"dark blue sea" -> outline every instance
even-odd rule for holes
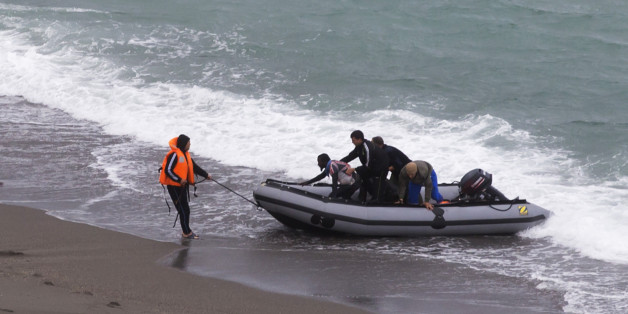
[[[628,2],[567,0],[428,1],[140,0],[0,0],[0,183],[0,202],[42,208],[57,217],[162,241],[180,242],[179,227],[171,228],[175,215],[168,212],[157,173],[170,139],[184,132],[192,139],[191,155],[218,181],[251,200],[252,190],[267,178],[295,181],[317,176],[316,156],[323,152],[340,159],[353,148],[348,134],[359,128],[367,137],[380,136],[412,158],[431,162],[441,182],[456,182],[468,171],[479,167],[493,174],[493,185],[512,198],[520,196],[555,213],[542,225],[513,236],[397,239],[319,236],[289,229],[242,198],[211,182],[199,184],[199,197],[192,200],[192,228],[204,237],[172,261],[173,266],[201,275],[227,279],[268,290],[317,297],[353,305],[378,313],[510,312],[515,313],[624,313],[628,311],[628,120]]]

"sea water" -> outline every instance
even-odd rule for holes
[[[193,200],[192,228],[203,235],[246,241],[276,252],[330,250],[338,255],[392,256],[416,261],[437,261],[479,274],[522,280],[542,293],[558,293],[561,311],[587,313],[625,312],[628,308],[628,228],[628,162],[628,42],[626,38],[628,4],[620,1],[432,1],[428,2],[406,1],[143,1],[4,1],[0,1],[0,75],[1,141],[0,201],[44,208],[56,216],[164,241],[178,241],[177,229],[170,229],[174,215],[168,215],[161,186],[156,183],[157,172],[170,139],[182,133],[191,137],[194,159],[217,179],[250,199],[252,190],[267,177],[291,181],[317,176],[316,156],[323,152],[340,159],[353,148],[348,135],[358,129],[404,151],[410,158],[430,161],[442,182],[458,181],[470,169],[481,168],[493,174],[493,184],[507,196],[525,198],[555,213],[545,224],[504,240],[492,238],[396,239],[324,239],[287,230],[266,213],[258,211],[240,197],[211,183],[199,184],[200,197]],[[398,282],[390,292],[417,296],[405,290],[408,283]],[[211,267],[194,266],[196,273],[210,274]],[[248,278],[246,283],[263,286],[260,279]],[[397,306],[374,309],[394,312]],[[377,279],[362,283],[378,287]],[[525,311],[537,310],[523,303]]]

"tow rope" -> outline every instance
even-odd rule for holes
[[[211,181],[215,182],[216,183],[222,187],[226,189],[232,193],[240,197],[250,203],[254,205],[258,211],[261,211],[261,209],[259,205],[253,201],[236,192],[230,188],[224,185],[212,178]],[[204,181],[207,179],[203,180]]]
[[[211,181],[212,181],[229,191],[234,194],[240,197],[250,203],[254,205],[258,211],[262,210],[260,206],[258,204],[242,195],[236,192],[230,188],[212,178]],[[194,189],[193,193],[194,197],[198,197],[197,193],[196,195],[197,188],[196,184],[203,183],[201,182],[207,181],[207,178],[203,178],[203,179],[197,182],[196,181],[194,185]],[[162,183],[162,187],[164,191],[164,199],[168,207],[169,213],[170,215],[171,209],[171,208],[167,200],[166,195],[166,189],[164,185]],[[174,221],[173,228],[175,227],[179,215],[177,210],[177,214]],[[180,195],[177,195],[178,201],[177,199],[177,203],[180,199]],[[189,189],[188,188],[188,193],[189,193]],[[188,200],[189,198],[189,194],[188,195]]]

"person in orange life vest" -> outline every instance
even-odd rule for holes
[[[195,185],[195,174],[208,179],[213,178],[208,173],[196,164],[189,154],[190,140],[188,136],[181,134],[178,137],[171,139],[169,143],[171,150],[165,157],[162,164],[162,171],[160,175],[160,183],[166,185],[168,191],[180,217],[180,223],[182,230],[182,237],[190,239],[199,239],[199,236],[192,232],[189,225],[190,213],[189,202],[189,185]]]

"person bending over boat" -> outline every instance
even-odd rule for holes
[[[356,168],[350,168],[345,172],[350,175],[356,170],[362,182],[360,189],[359,200],[363,202],[366,201],[367,191],[370,188],[373,200],[379,200],[385,187],[389,163],[388,157],[385,151],[384,151],[369,141],[364,139],[363,131],[356,130],[351,133],[351,140],[355,147],[347,156],[340,160],[347,163],[358,157],[362,165]]]
[[[396,148],[385,144],[383,138],[378,136],[372,138],[372,142],[386,152],[389,159],[389,170],[391,174],[390,182],[396,187],[399,181],[399,174],[401,170],[405,165],[411,161],[403,152]]]
[[[328,176],[332,177],[332,191],[328,197],[341,197],[345,199],[350,199],[353,194],[359,187],[359,178],[357,178],[357,172],[350,175],[345,172],[351,166],[345,162],[335,160],[331,160],[327,154],[323,153],[317,157],[317,161],[318,165],[322,171],[319,175],[307,181],[300,183],[300,185],[308,185],[321,180]]]
[[[161,184],[166,185],[170,196],[180,217],[180,223],[183,237],[189,239],[199,239],[199,236],[192,232],[189,225],[190,213],[189,202],[189,185],[195,185],[195,174],[208,179],[213,178],[208,173],[196,164],[190,156],[189,151],[190,145],[190,138],[183,134],[169,140],[170,151],[165,157],[163,161],[159,180]]]
[[[401,169],[399,177],[398,193],[399,199],[396,203],[403,204],[406,192],[407,191],[408,204],[422,204],[429,210],[433,210],[433,206],[430,202],[432,197],[438,204],[444,200],[438,189],[438,185],[437,176],[430,163],[418,160],[407,164]],[[423,201],[420,192],[422,186],[425,186],[425,200]]]

